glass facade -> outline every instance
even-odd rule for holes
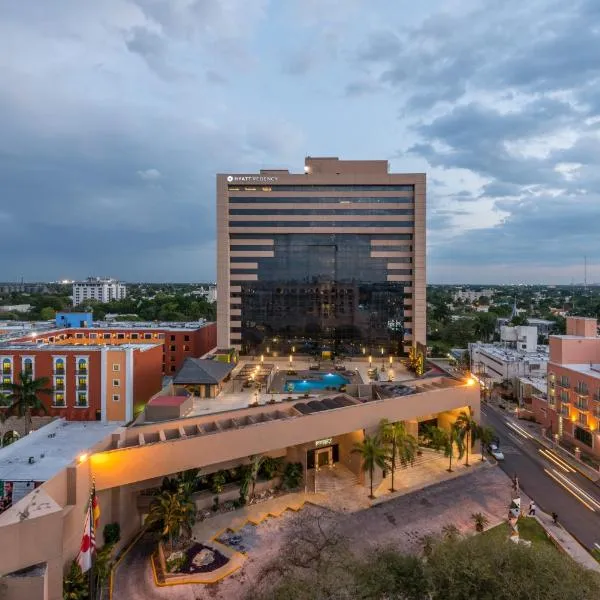
[[[379,357],[382,347],[385,355],[402,353],[404,334],[410,330],[410,319],[404,316],[406,288],[411,286],[412,273],[411,264],[403,264],[401,269],[389,266],[396,259],[385,257],[371,257],[374,239],[396,240],[413,238],[410,234],[364,234],[274,233],[267,236],[275,242],[270,248],[275,256],[247,258],[242,262],[255,262],[257,267],[231,268],[231,286],[241,286],[241,292],[231,293],[231,308],[241,308],[241,327],[232,326],[231,333],[241,333],[241,353],[256,354],[267,352],[318,354],[324,351],[345,355],[371,354]],[[400,277],[405,281],[388,281],[390,273]],[[254,239],[262,239],[258,234],[247,234]],[[248,282],[248,277],[257,279]]]

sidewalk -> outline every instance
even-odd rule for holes
[[[516,418],[513,412],[499,409],[494,403],[489,402],[483,405],[494,411],[495,413],[504,417],[509,421],[525,430],[530,435],[547,449],[551,450],[557,454],[573,468],[600,487],[600,472],[590,467],[581,461],[577,459],[563,448],[545,437],[540,432],[540,425],[532,422]]]
[[[535,517],[546,531],[553,543],[567,554],[574,560],[585,567],[600,573],[600,565],[575,538],[559,525],[554,524],[551,516],[537,509]]]

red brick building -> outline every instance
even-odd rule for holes
[[[175,373],[187,357],[201,357],[215,347],[216,327],[213,322],[197,328],[181,327],[137,327],[133,324],[116,324],[106,327],[55,329],[0,343],[1,390],[8,384],[17,382],[20,372],[30,372],[34,378],[47,377],[54,392],[46,398],[42,397],[50,415],[75,420],[129,421],[161,387],[163,376]]]

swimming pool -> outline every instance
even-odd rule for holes
[[[314,390],[324,390],[327,388],[332,388],[339,389],[340,386],[350,383],[348,379],[336,373],[328,373],[326,374],[312,374],[310,379],[297,379],[285,381],[284,391],[289,392],[306,392]]]

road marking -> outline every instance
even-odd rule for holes
[[[509,432],[507,432],[507,434],[514,442],[520,446],[524,445],[523,444],[522,440],[516,437],[516,436]]]
[[[554,469],[553,468],[551,473],[547,468],[543,470],[566,490],[570,492],[574,496],[583,504],[592,511],[596,513],[596,508],[600,509],[600,504],[592,497],[566,477]]]
[[[506,420],[505,421],[506,425],[512,429],[522,437],[530,439],[533,439],[533,436],[520,426],[510,421]]]
[[[577,471],[573,468],[560,457],[550,450],[543,448],[545,449],[537,449],[541,453],[547,458],[556,464],[562,469],[567,472],[575,473]]]

